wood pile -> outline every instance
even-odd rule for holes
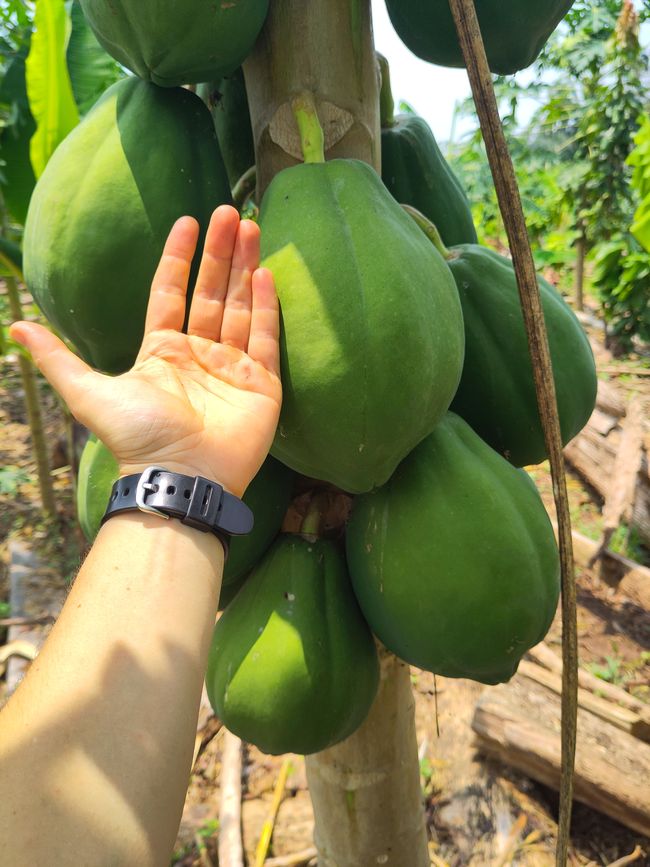
[[[643,835],[650,836],[650,707],[616,686],[604,682],[582,669],[579,684],[578,741],[576,761],[575,798]],[[485,690],[476,705],[472,726],[475,736],[475,746],[483,753],[498,759],[546,785],[558,789],[560,777],[560,742],[561,720],[560,703],[562,662],[553,651],[543,644],[531,651],[510,683]]]
[[[621,398],[619,389],[607,382],[599,381],[596,408],[584,430],[566,446],[564,453],[567,461],[604,500],[605,535],[603,541],[603,548],[621,521],[635,528],[642,543],[650,547],[650,473],[648,459],[650,452],[650,421],[647,403],[640,394],[627,403]]]

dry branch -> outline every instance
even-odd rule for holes
[[[562,704],[562,768],[560,792],[560,815],[556,861],[558,867],[563,867],[567,862],[572,801],[572,787],[576,742],[577,680],[578,643],[577,638],[577,605],[572,546],[571,523],[562,451],[562,440],[548,340],[536,272],[514,168],[499,115],[492,77],[489,67],[478,20],[474,0],[449,0],[472,90],[502,217],[508,238],[518,285],[524,322],[531,356],[538,407],[552,474],[554,497],[558,519],[562,593],[563,677]]]
[[[244,863],[243,848],[241,832],[241,784],[242,762],[242,741],[230,732],[226,732],[223,747],[221,773],[221,803],[219,817],[219,831],[218,858],[220,867],[243,867]]]
[[[263,825],[261,836],[256,850],[255,863],[255,867],[263,867],[269,848],[278,812],[285,792],[286,782],[291,763],[287,757],[283,762],[274,788],[274,792],[269,814]]]

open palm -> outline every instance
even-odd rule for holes
[[[185,216],[172,229],[152,285],[142,346],[132,370],[115,378],[91,370],[47,330],[34,324],[16,323],[11,334],[30,349],[40,369],[67,402],[75,416],[97,434],[117,457],[122,475],[138,472],[153,464],[191,475],[200,474],[221,483],[235,494],[241,495],[268,453],[277,424],[281,402],[278,341],[280,316],[271,272],[259,268],[259,229],[253,222],[240,220],[236,209],[224,205],[215,211],[208,232],[189,314],[187,333],[182,333],[190,268],[198,237],[198,224]]]

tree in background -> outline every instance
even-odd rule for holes
[[[613,242],[620,258],[635,257],[634,273],[640,276],[639,257],[641,250],[628,231],[638,199],[631,183],[632,174],[628,161],[646,99],[648,62],[640,44],[639,25],[650,17],[650,4],[645,0],[638,10],[631,0],[577,0],[561,28],[556,32],[535,65],[535,79],[524,85],[517,78],[497,81],[497,92],[519,175],[530,234],[540,249],[536,256],[538,266],[574,270],[576,307],[582,308],[585,257],[591,255],[596,263],[594,278],[605,316],[618,343],[627,349],[634,334],[644,337],[638,311],[626,311],[626,304],[634,302],[635,309],[642,306],[644,290],[641,284],[633,291],[619,282],[627,267],[623,262],[618,270],[605,265],[613,262]],[[498,246],[505,242],[485,161],[483,145],[478,130],[461,146],[452,149],[453,162],[475,205],[474,215],[484,239]],[[526,125],[518,122],[523,97],[540,105]]]

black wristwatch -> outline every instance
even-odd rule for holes
[[[217,536],[223,544],[226,556],[228,552],[228,537],[234,535],[245,535],[252,530],[254,523],[253,513],[242,500],[224,490],[222,486],[201,476],[191,477],[155,466],[150,466],[141,473],[122,477],[114,483],[102,524],[114,515],[127,511],[138,510],[154,514],[166,519],[171,517],[180,519],[182,523],[203,532],[210,532]]]

